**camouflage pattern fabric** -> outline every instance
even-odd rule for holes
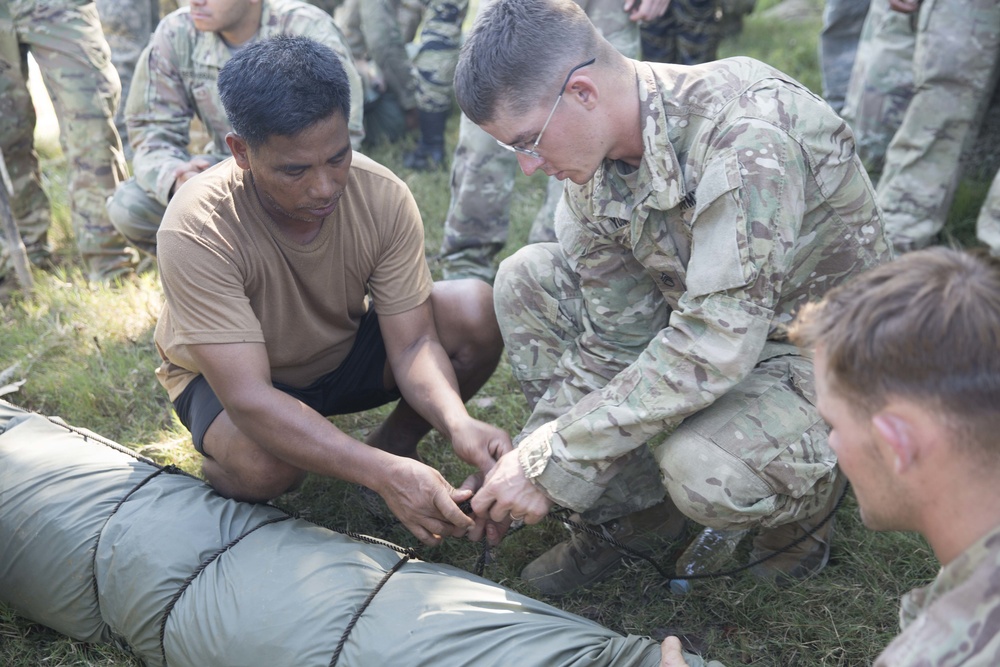
[[[1000,4],[995,0],[924,0],[919,11],[913,62],[914,94],[904,114],[902,122],[888,147],[883,171],[877,186],[877,201],[882,210],[886,231],[897,253],[928,246],[945,223],[960,176],[960,159],[964,144],[977,129],[994,85],[1000,51]]]
[[[452,108],[454,71],[461,42],[461,28],[468,9],[468,0],[347,0],[336,16],[356,60],[372,59],[384,77],[387,89],[394,94],[403,110],[418,108],[428,111],[448,111]],[[405,45],[414,39],[421,20],[422,28],[412,58]]]
[[[127,99],[136,63],[140,54],[147,44],[159,20],[160,13],[159,0],[95,0],[100,17],[103,30],[111,51],[111,61],[118,73],[122,88],[121,99]],[[131,147],[128,143],[126,122],[124,116],[124,104],[121,104],[115,116],[115,124],[122,141],[127,159],[131,159],[132,155]]]
[[[981,208],[977,221],[977,238],[990,249],[991,255],[1000,256],[1000,171],[998,171],[993,181],[986,198]]]
[[[325,12],[332,15],[343,3],[344,0],[308,0],[309,3],[321,9]],[[180,6],[188,6],[190,0],[183,0],[178,7],[172,7],[176,10]],[[161,0],[161,5],[164,0]]]
[[[231,130],[216,85],[219,70],[233,54],[218,34],[197,31],[190,17],[190,10],[186,7],[173,12],[161,21],[137,65],[130,94],[126,104],[126,117],[134,155],[133,162],[134,178],[118,189],[107,205],[112,223],[136,246],[148,252],[155,252],[155,235],[174,184],[174,169],[195,157],[189,150],[191,119],[198,116],[210,140],[202,156],[214,163],[230,156],[224,137]],[[343,36],[331,17],[313,6],[294,0],[264,0],[261,26],[255,39],[265,39],[279,33],[309,37],[331,48],[341,57],[351,83],[351,115],[349,122],[352,144],[357,150],[363,138],[361,81]]]
[[[873,0],[864,23],[841,114],[855,132],[858,153],[870,174],[876,182],[884,166],[886,148],[899,127],[913,93],[913,52],[915,45],[915,17],[890,10],[887,0]]]
[[[780,344],[785,326],[804,302],[819,298],[828,288],[891,258],[868,176],[854,153],[852,133],[828,105],[785,75],[751,59],[735,58],[687,68],[639,62],[644,154],[636,171],[607,160],[588,185],[567,185],[555,219],[559,248],[548,244],[524,247],[501,264],[495,286],[496,309],[512,369],[534,408],[518,439],[520,460],[528,476],[559,504],[581,511],[595,505],[634,457],[645,457],[646,443],[671,433],[652,453],[658,465],[645,473],[661,474],[674,502],[695,520],[718,527],[752,524],[772,526],[807,517],[827,499],[836,464],[814,403],[810,364],[790,345]]]
[[[356,61],[372,60],[384,78],[386,90],[393,94],[403,110],[415,109],[417,80],[403,39],[399,15],[401,4],[398,0],[347,0],[335,16]]]
[[[687,65],[693,65],[716,59],[717,48],[722,38],[720,19],[721,15],[720,0],[672,0],[662,17],[645,23],[640,27],[642,58],[647,61],[664,62]]]
[[[418,76],[417,105],[422,110],[434,112],[450,111],[453,105],[453,81],[461,40],[461,29],[468,10],[468,0],[433,0],[427,4],[417,52],[413,58],[413,66]]]
[[[451,199],[444,225],[444,234],[439,259],[444,279],[456,279],[473,277],[492,282],[495,272],[494,259],[506,241],[509,227],[511,195],[518,166],[515,154],[500,147],[490,135],[468,120],[463,113],[461,118],[458,143],[454,153],[451,171]],[[640,47],[639,27],[623,12],[621,0],[576,0],[602,35],[627,57],[638,58]],[[555,201],[551,199],[534,223],[531,240],[552,238],[552,213]],[[561,194],[561,183],[549,188],[552,193]],[[484,0],[479,7],[489,4]]]
[[[928,667],[991,666],[1000,663],[1000,600],[997,594],[996,573],[1000,567],[1000,527],[997,527],[944,567],[930,585],[910,591],[901,601],[900,622],[902,631],[876,660],[873,667],[893,667],[905,665],[924,665]]]
[[[827,0],[824,8],[823,23],[819,41],[819,52],[823,97],[838,114],[843,108],[848,86],[860,38],[871,0]]]
[[[119,103],[120,87],[94,3],[86,0],[16,0],[0,3],[0,144],[15,190],[10,204],[30,257],[41,262],[48,256],[49,202],[40,185],[38,162],[32,145],[35,115],[27,86],[27,53],[34,57],[53,102],[60,128],[60,141],[69,166],[70,215],[78,249],[90,280],[105,281],[131,272],[137,264],[137,255],[110,223],[103,203],[127,173],[120,140],[112,119]],[[6,272],[8,259],[5,248],[0,248],[3,258],[0,275]]]

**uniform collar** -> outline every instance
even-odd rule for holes
[[[642,130],[643,154],[635,181],[637,185],[634,192],[617,172],[622,166],[611,160],[606,160],[596,172],[593,181],[595,212],[598,216],[628,220],[632,218],[632,210],[641,205],[666,211],[678,206],[686,196],[680,164],[670,138],[666,113],[655,73],[648,63],[635,62],[637,90],[640,104],[640,126]]]

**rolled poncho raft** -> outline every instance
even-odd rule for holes
[[[111,442],[0,402],[0,599],[21,615],[81,641],[123,643],[149,665],[266,667],[431,665],[600,666],[658,666],[660,649],[650,638],[620,635],[586,619],[560,610],[453,567],[404,558],[392,548],[358,541],[291,516],[273,507],[223,499],[202,481],[116,449]],[[371,602],[354,618],[376,588]]]

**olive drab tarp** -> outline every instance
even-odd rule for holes
[[[124,643],[149,666],[330,666],[347,627],[379,582],[385,581],[349,632],[335,663],[342,666],[418,665],[617,666],[657,666],[660,647],[651,639],[620,634],[453,567],[405,558],[395,549],[352,539],[269,507],[223,499],[202,481],[120,450],[101,438],[0,402],[0,599],[19,614],[81,641]]]

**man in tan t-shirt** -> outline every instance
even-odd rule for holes
[[[463,403],[492,375],[502,349],[489,285],[476,281],[433,283],[424,256],[423,227],[415,202],[405,184],[384,167],[352,151],[348,129],[350,93],[344,68],[332,50],[306,38],[285,36],[245,46],[219,73],[219,91],[233,130],[226,139],[233,156],[184,184],[171,200],[157,237],[159,264],[166,302],[154,336],[163,361],[157,373],[204,459],[203,474],[221,495],[243,500],[267,501],[296,486],[310,472],[341,478],[376,490],[403,524],[426,544],[437,543],[442,537],[483,532],[457,505],[471,496],[478,480],[473,476],[457,491],[438,472],[417,460],[416,444],[433,426],[450,440],[458,456],[484,473],[512,446],[505,431],[469,417]],[[325,416],[364,410],[403,397],[380,427],[363,444],[337,429]]]

